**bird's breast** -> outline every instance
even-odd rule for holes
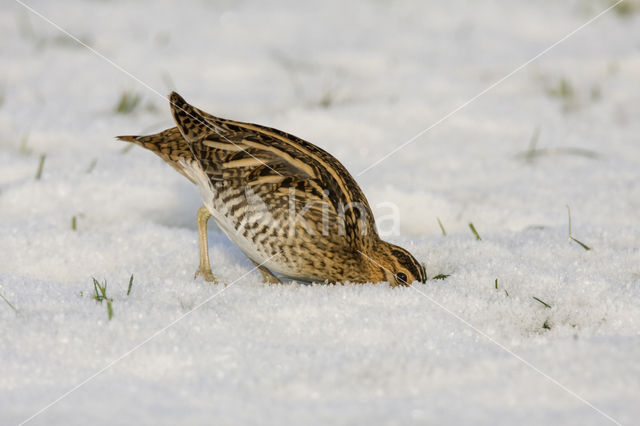
[[[223,233],[251,259],[274,273],[296,279],[308,281],[315,280],[324,280],[321,270],[315,264],[322,258],[319,246],[305,238],[304,232],[297,229],[298,223],[293,220],[285,203],[274,202],[273,198],[265,200],[248,186],[240,188],[227,186],[220,182],[212,182],[202,168],[199,162],[185,160],[180,163],[186,173],[197,185],[201,193],[203,203],[208,210]]]

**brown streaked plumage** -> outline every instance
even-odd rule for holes
[[[144,136],[118,136],[121,140],[135,143],[154,152],[201,189],[204,206],[198,212],[198,225],[200,240],[200,266],[196,274],[202,273],[207,281],[216,281],[210,267],[207,246],[206,223],[211,215],[220,228],[249,258],[258,267],[266,282],[279,282],[278,276],[306,281],[351,282],[359,283],[388,281],[392,285],[406,285],[416,281],[426,282],[425,269],[408,251],[384,241],[378,236],[373,215],[365,196],[353,178],[339,161],[319,147],[285,132],[259,125],[218,118],[190,105],[174,91],[169,97],[173,116],[177,126],[154,135]]]

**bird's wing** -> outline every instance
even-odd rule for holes
[[[252,193],[264,200],[271,209],[290,209],[293,202],[297,211],[303,210],[307,223],[321,224],[328,220],[331,232],[338,232],[345,237],[349,246],[358,247],[367,233],[376,233],[374,217],[363,193],[353,178],[339,161],[325,151],[304,140],[272,128],[215,117],[190,105],[174,92],[170,96],[172,112],[178,128],[188,143],[212,182],[227,188],[246,191],[248,187]]]

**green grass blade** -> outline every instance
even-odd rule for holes
[[[544,305],[547,308],[552,308],[552,306],[538,298],[538,297],[533,296],[533,299]]]
[[[439,218],[436,218],[440,228],[443,235],[443,236],[447,236],[447,234],[444,228],[442,223]]]
[[[571,240],[577,243],[581,246],[586,250],[588,251],[592,249],[591,248],[585,244],[578,240],[573,237],[570,237]]]
[[[44,165],[46,157],[46,154],[42,154],[40,157],[39,163],[35,177],[36,180],[40,180],[42,175]]]
[[[443,280],[450,276],[450,274],[439,274],[435,276],[431,279],[438,280]]]
[[[98,289],[100,285],[98,281],[93,277],[92,277],[94,288],[95,296],[94,294],[94,299],[98,301],[100,301],[101,300],[99,291]]]
[[[0,294],[0,298],[2,298],[9,307],[14,310],[14,312],[18,313],[18,309],[10,302],[9,301],[1,292]]]
[[[126,91],[122,93],[122,94],[115,108],[114,107],[114,112],[118,114],[128,114],[134,111],[139,105],[142,99],[140,95],[136,93],[131,93]]]
[[[107,299],[107,305],[108,319],[111,320],[113,316],[113,314],[112,301],[109,299]]]
[[[478,240],[482,240],[480,236],[474,226],[473,223],[469,223],[469,227],[476,238]]]
[[[134,275],[132,274],[130,278],[126,295],[128,296],[130,295],[133,283]]]
[[[530,139],[529,145],[529,149],[525,154],[525,160],[529,162],[533,161],[535,157],[536,150],[536,146],[539,139],[540,133],[540,126],[536,126]]]
[[[587,251],[591,250],[591,248],[585,244],[578,240],[572,236],[572,228],[571,215],[570,208],[567,204],[568,220],[568,237],[570,241],[573,241],[577,243],[581,246]]]

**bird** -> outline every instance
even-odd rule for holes
[[[194,278],[201,274],[206,282],[218,282],[209,264],[207,222],[212,217],[222,232],[244,253],[260,272],[265,283],[282,283],[281,279],[316,283],[374,283],[387,282],[392,286],[409,286],[414,282],[426,283],[426,267],[404,248],[382,240],[377,231],[373,214],[365,195],[350,173],[336,158],[316,145],[285,132],[265,126],[216,117],[188,103],[175,91],[169,95],[171,113],[176,126],[155,134],[144,136],[117,136],[119,140],[136,144],[153,152],[199,188],[203,203],[196,215],[199,238],[200,263]]]

